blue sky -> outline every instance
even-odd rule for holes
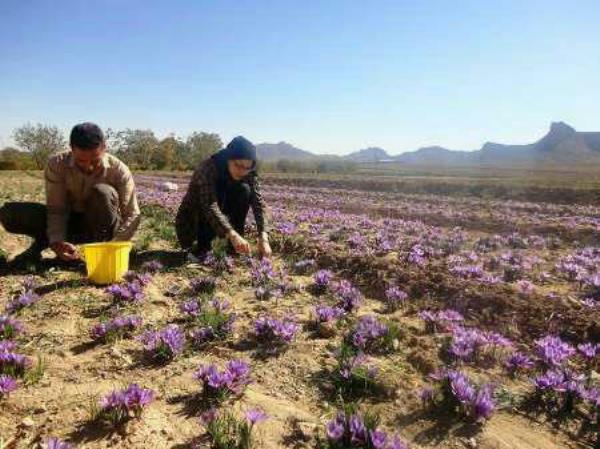
[[[591,0],[572,1],[460,1],[310,1],[168,1],[135,0],[71,1],[1,0],[0,5],[0,146],[10,144],[13,129],[27,122],[55,124],[66,131],[77,121],[91,120],[104,127],[153,129],[160,137],[172,133],[184,137],[194,130],[218,132],[225,141],[241,133],[257,143],[284,140],[307,150],[341,154],[369,146],[381,146],[393,154],[436,143],[454,149],[477,149],[487,140],[509,143],[531,142],[545,133],[551,121],[563,120],[580,130],[600,130],[600,1]]]

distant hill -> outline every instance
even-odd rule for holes
[[[546,135],[536,142],[522,145],[510,145],[491,142],[486,143],[477,151],[458,151],[437,147],[421,149],[396,156],[395,160],[408,164],[441,165],[479,165],[502,166],[548,163],[575,164],[589,162],[600,162],[600,132],[578,132],[573,128],[563,122],[556,122],[551,124],[550,129]]]
[[[378,147],[371,147],[359,150],[348,155],[344,156],[344,158],[355,162],[375,162],[388,160],[392,159],[390,155],[383,149]]]
[[[386,150],[378,147],[365,148],[340,158],[358,163],[386,162],[394,161],[409,165],[447,165],[451,166],[478,165],[503,166],[540,164],[549,162],[563,164],[600,163],[600,132],[579,132],[564,122],[554,122],[546,135],[534,143],[518,145],[513,145],[490,142],[486,142],[480,149],[472,151],[451,150],[440,146],[425,147],[397,155],[389,155]],[[295,147],[285,142],[274,144],[257,144],[259,158],[266,160],[288,159],[293,160],[305,160],[317,158],[329,158],[333,156],[319,155]]]
[[[258,160],[273,161],[282,159],[291,160],[304,160],[313,159],[319,157],[308,151],[300,149],[286,142],[280,142],[275,144],[263,143],[256,145]]]

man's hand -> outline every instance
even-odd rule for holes
[[[242,237],[235,231],[232,230],[228,235],[228,239],[234,248],[237,253],[244,254],[249,254],[251,250],[250,243]]]
[[[57,256],[60,259],[64,261],[71,261],[80,260],[80,256],[78,252],[76,247],[72,244],[68,242],[56,242],[50,245],[52,250]]]
[[[270,258],[272,254],[272,250],[269,243],[268,238],[264,235],[259,237],[258,242],[258,250],[261,257],[269,259]]]

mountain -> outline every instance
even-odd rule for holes
[[[580,132],[563,122],[553,122],[547,134],[534,143],[515,145],[487,142],[478,150],[470,151],[452,150],[439,146],[424,147],[397,155],[389,155],[386,150],[378,147],[368,147],[339,158],[359,163],[396,161],[408,165],[438,165],[458,166],[481,165],[498,166],[529,165],[549,162],[561,164],[600,163],[600,132]],[[285,142],[274,144],[265,143],[256,145],[259,159],[272,161],[282,159],[301,161],[328,158],[338,158],[338,156],[316,154],[298,148]]]
[[[378,147],[371,147],[359,150],[348,155],[344,156],[344,158],[355,162],[376,162],[380,161],[391,160],[391,156],[383,149]]]
[[[314,154],[305,150],[300,149],[283,141],[275,144],[265,143],[257,144],[256,146],[258,158],[259,160],[272,161],[283,159],[290,160],[303,160],[312,159],[318,157]]]
[[[570,164],[590,162],[600,163],[600,132],[578,132],[572,127],[562,122],[551,123],[550,129],[547,134],[532,144],[510,145],[491,142],[486,142],[479,150],[471,151],[464,151],[450,150],[439,147],[422,148],[418,150],[404,153],[393,158],[397,161],[408,164],[441,165],[486,165],[495,166],[526,165],[550,162],[565,164]]]

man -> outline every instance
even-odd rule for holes
[[[249,208],[252,207],[258,232],[258,252],[263,257],[270,257],[272,252],[268,239],[268,228],[266,214],[266,206],[260,191],[260,184],[256,169],[256,150],[254,145],[242,136],[237,136],[226,147],[200,163],[194,172],[176,217],[176,229],[179,242],[184,250],[191,251],[195,241],[196,247],[194,252],[198,255],[210,251],[212,240],[217,236],[227,238],[235,252],[246,254],[250,252],[250,244],[244,237],[245,223]]]
[[[45,171],[46,205],[35,203],[6,203],[0,210],[0,222],[8,232],[30,236],[35,240],[30,248],[15,258],[12,264],[19,265],[35,263],[41,259],[41,252],[49,246],[61,261],[72,261],[80,259],[75,244],[115,240],[130,240],[138,227],[140,218],[133,177],[127,166],[113,155],[107,153],[104,135],[101,129],[94,123],[82,123],[73,127],[70,136],[71,150],[54,155],[49,159]]]

